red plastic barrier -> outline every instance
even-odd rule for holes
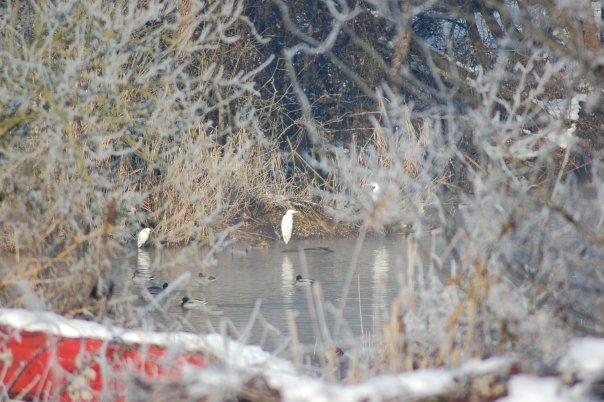
[[[177,381],[182,378],[184,366],[204,367],[208,365],[207,359],[200,353],[185,352],[174,354],[169,352],[163,347],[153,345],[127,344],[88,338],[66,338],[41,332],[18,331],[10,327],[0,326],[0,375],[5,388],[11,398],[20,398],[26,400],[96,401],[102,397],[106,400],[122,400],[133,373],[146,382],[161,379]]]

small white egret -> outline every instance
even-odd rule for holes
[[[137,242],[138,248],[141,248],[147,241],[149,237],[151,230],[150,228],[144,228],[138,233],[137,238]]]
[[[287,244],[291,238],[293,227],[293,214],[298,212],[292,209],[288,209],[286,213],[283,217],[281,223],[281,231],[284,242]]]
[[[308,279],[304,278],[300,275],[297,275],[296,278],[295,284],[298,286],[309,286],[313,284],[314,280],[312,279]]]
[[[369,185],[374,188],[373,189],[371,195],[372,198],[374,202],[378,200],[379,198],[380,187],[378,183],[376,182],[370,182]]]
[[[186,310],[195,309],[203,309],[207,305],[207,301],[206,300],[196,299],[192,299],[187,296],[184,296],[180,304],[183,309],[188,309]]]

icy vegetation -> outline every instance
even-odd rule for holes
[[[123,300],[113,300],[111,277],[114,261],[137,248],[137,233],[146,226],[153,229],[144,247],[207,246],[216,253],[245,234],[250,221],[260,222],[271,240],[285,210],[296,207],[300,235],[333,234],[345,228],[358,234],[358,245],[369,235],[405,235],[406,280],[387,311],[380,312],[381,327],[364,340],[348,337],[342,317],[345,300],[337,307],[323,305],[320,285],[308,292],[321,336],[315,348],[321,371],[303,364],[293,333],[287,346],[295,373],[304,377],[306,393],[288,394],[286,385],[273,398],[287,400],[341,400],[428,398],[441,394],[380,393],[385,389],[413,388],[423,381],[447,385],[473,361],[501,356],[512,361],[502,380],[467,394],[483,400],[527,401],[531,388],[544,387],[539,400],[573,400],[602,397],[603,367],[590,364],[589,342],[599,357],[604,329],[604,192],[602,83],[604,79],[599,5],[588,1],[526,2],[367,1],[322,0],[311,3],[281,0],[59,1],[5,2],[0,5],[0,235],[0,306],[49,311],[133,328],[145,320]],[[353,253],[348,274],[342,281],[343,294],[351,291],[359,257]],[[449,283],[433,280],[435,271],[451,271]],[[173,330],[190,329],[186,322],[175,322]],[[202,388],[195,398],[211,393],[211,387]],[[261,400],[267,395],[246,394],[245,398]]]

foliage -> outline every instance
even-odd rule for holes
[[[130,246],[140,225],[155,227],[154,245],[208,241],[219,247],[248,211],[284,210],[292,203],[320,206],[336,221],[360,225],[360,242],[370,230],[409,233],[408,264],[412,284],[424,279],[423,268],[449,270],[455,274],[446,289],[405,287],[384,320],[382,368],[396,370],[435,365],[455,365],[470,358],[506,352],[521,352],[547,366],[559,356],[555,346],[577,334],[602,335],[604,322],[599,296],[604,288],[602,224],[602,166],[597,157],[602,147],[600,101],[603,74],[600,43],[591,2],[399,1],[315,1],[255,0],[110,2],[99,0],[87,2],[3,3],[0,19],[0,179],[0,228],[6,248],[15,254],[17,270],[4,265],[1,295],[3,304],[47,307],[65,313],[92,308],[88,295],[99,278],[109,277],[110,258]],[[431,344],[422,340],[434,321],[439,334]],[[409,360],[411,346],[420,348],[422,359]],[[356,268],[354,260],[343,287],[349,288]],[[372,196],[366,186],[377,181],[381,190]],[[107,312],[99,305],[94,305],[99,318]],[[323,346],[327,349],[340,339],[328,339]]]
[[[155,242],[180,243],[207,238],[212,229],[223,229],[241,218],[240,208],[281,182],[279,174],[272,176],[270,166],[279,158],[266,151],[272,146],[264,138],[252,100],[257,94],[253,78],[272,58],[260,59],[254,55],[253,41],[261,40],[242,14],[242,3],[232,1],[174,6],[163,2],[113,2],[98,1],[81,3],[66,2],[4,3],[2,13],[2,67],[0,162],[2,166],[1,230],[5,245],[15,251],[21,270],[13,270],[4,283],[8,285],[29,278],[31,287],[45,282],[39,296],[60,312],[84,305],[96,278],[108,276],[109,257],[129,246],[142,225],[156,228]],[[254,68],[240,71],[236,59],[226,53],[255,58]],[[5,299],[18,306],[33,293],[18,296],[6,289]],[[66,295],[53,303],[49,295],[57,293]],[[249,35],[250,41],[243,45],[239,34]],[[83,282],[69,279],[84,276]]]
[[[299,41],[284,50],[285,62],[304,116],[303,122],[315,149],[317,168],[326,173],[334,190],[322,193],[336,219],[351,218],[363,222],[361,233],[372,228],[400,231],[411,227],[406,283],[385,324],[384,350],[392,368],[458,364],[466,359],[513,351],[523,354],[531,368],[549,366],[560,356],[558,346],[577,334],[602,335],[604,317],[594,309],[604,285],[599,264],[603,256],[600,163],[592,158],[599,148],[599,130],[591,123],[602,121],[597,109],[601,82],[599,41],[592,41],[594,18],[590,5],[496,2],[466,2],[460,8],[446,2],[364,2],[354,6],[325,0],[324,5],[332,19],[321,28],[303,35],[299,24],[288,29]],[[358,92],[371,87],[370,102],[355,104],[369,112],[370,134],[325,147],[322,121],[314,114],[314,80],[303,81],[303,60],[329,54],[334,68],[346,58],[339,42],[345,36],[364,55],[340,70],[340,83],[353,82]],[[373,18],[375,26],[391,25],[391,49],[381,55],[374,35],[370,43],[354,30],[363,30],[362,18]],[[447,292],[435,285],[417,289],[414,284],[426,282],[426,268],[451,270],[453,276]],[[366,69],[363,56],[382,66],[378,84]],[[381,191],[371,199],[362,185],[372,181],[379,183]],[[344,285],[347,290],[356,269],[354,259]],[[430,344],[424,337],[432,330],[437,340]],[[285,3],[276,1],[285,17]],[[426,251],[425,244],[441,245]]]

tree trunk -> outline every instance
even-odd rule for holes
[[[469,36],[474,50],[474,54],[479,64],[486,70],[490,69],[491,65],[489,50],[485,44],[482,37],[479,32],[471,2],[466,1],[464,4],[464,17],[466,21]]]
[[[600,35],[595,22],[595,18],[592,6],[590,0],[583,0],[581,18],[581,26],[583,37],[583,41],[585,49],[589,50],[594,58],[599,57],[601,50]]]
[[[193,19],[191,16],[192,0],[182,0],[177,8],[181,18],[177,32],[176,41],[178,48],[182,48],[190,39],[193,33],[191,26]],[[178,61],[182,62],[186,56],[185,52],[180,51],[180,53],[178,56]]]
[[[406,0],[400,3],[399,10],[394,11],[397,16],[397,40],[394,46],[390,72],[390,81],[391,85],[398,81],[394,78],[401,74],[401,68],[407,61],[410,46],[411,34],[411,24],[409,18],[409,4]]]

